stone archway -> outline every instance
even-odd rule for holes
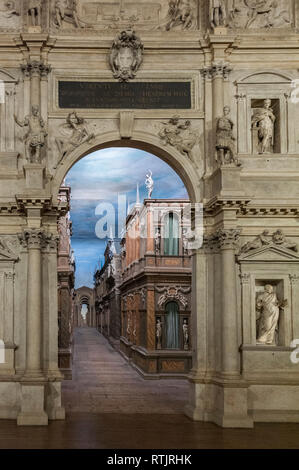
[[[74,327],[86,326],[91,327],[96,327],[95,318],[95,306],[94,291],[90,287],[82,286],[75,291],[74,312]],[[81,313],[83,304],[87,306],[86,322],[82,323],[82,317]]]

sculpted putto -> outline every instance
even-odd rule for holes
[[[66,124],[62,127],[69,135],[68,139],[57,138],[56,143],[59,150],[60,155],[60,159],[57,164],[58,165],[68,152],[72,151],[75,148],[82,144],[91,140],[95,137],[93,133],[90,133],[85,122],[84,118],[78,116],[76,112],[70,112],[66,119]]]
[[[216,130],[216,145],[218,161],[221,165],[230,164],[234,164],[237,166],[241,166],[236,156],[235,143],[235,138],[233,135],[234,122],[230,118],[230,110],[229,106],[225,106],[223,112],[223,116],[217,119]]]
[[[121,31],[117,36],[113,43],[110,53],[109,60],[113,75],[117,79],[122,82],[126,82],[134,78],[143,60],[143,45],[139,37],[135,33],[134,29],[128,28],[128,29]]]
[[[31,163],[41,163],[41,149],[45,144],[45,139],[48,134],[46,128],[44,121],[41,116],[38,106],[32,106],[32,113],[29,115],[22,121],[19,120],[15,114],[14,116],[15,122],[21,127],[28,127],[28,131],[24,138],[26,152],[26,156],[27,160]]]
[[[269,99],[264,100],[264,104],[263,108],[258,108],[254,109],[254,113],[252,117],[252,128],[258,128],[258,137],[260,148],[260,152],[261,154],[273,152],[274,134],[274,125],[276,118],[271,107],[271,100]]]
[[[281,302],[279,301],[272,285],[265,285],[264,292],[257,297],[256,305],[257,317],[257,344],[264,344],[271,345],[276,343],[275,338],[275,334],[277,330],[278,322],[279,320],[280,310],[287,306],[287,301],[285,300]]]
[[[186,155],[193,160],[192,150],[195,145],[198,141],[198,137],[191,129],[191,122],[188,120],[180,122],[180,116],[174,116],[167,122],[163,123],[164,127],[159,133],[159,135],[165,145],[168,144],[178,149],[182,154]]]

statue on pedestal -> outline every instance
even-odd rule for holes
[[[154,186],[154,182],[152,178],[152,172],[150,169],[146,175],[146,179],[145,184],[148,191],[148,199],[151,199],[152,194]]]
[[[225,4],[224,0],[210,0],[210,20],[211,26],[213,29],[217,27],[225,27],[226,25],[226,21],[227,17]]]
[[[216,130],[216,145],[218,161],[220,165],[233,164],[237,166],[241,166],[236,156],[235,143],[235,138],[233,135],[234,122],[229,118],[230,112],[230,106],[225,106],[223,110],[223,116],[217,119]]]
[[[20,121],[15,114],[14,116],[15,122],[21,127],[28,127],[28,131],[24,138],[25,145],[26,151],[26,156],[27,160],[31,163],[41,163],[41,149],[45,144],[45,139],[48,134],[46,128],[45,123],[40,114],[39,107],[40,106],[34,105],[32,107],[32,114],[25,117],[24,121]]]
[[[157,319],[156,326],[156,333],[157,345],[157,349],[161,349],[162,347],[162,343],[161,345],[162,339],[162,324],[160,320],[161,319]]]
[[[183,324],[183,332],[184,346],[184,350],[188,350],[189,348],[189,328],[188,324],[187,319],[184,319]]]
[[[41,10],[42,12],[41,0],[30,0],[29,3],[28,10],[29,22],[29,26],[35,27],[37,26],[41,26]]]

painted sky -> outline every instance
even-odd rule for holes
[[[153,198],[188,198],[188,194],[182,181],[172,168],[159,158],[144,151],[128,148],[109,148],[92,153],[79,161],[69,172],[66,178],[66,184],[71,186],[71,218],[73,225],[72,245],[76,261],[76,288],[84,285],[93,287],[93,276],[96,269],[100,266],[102,261],[107,239],[99,239],[96,235],[96,225],[101,217],[99,213],[103,203],[109,203],[114,206],[117,219],[117,203],[119,195],[126,196],[128,204],[134,204],[136,200],[136,186],[139,184],[141,202],[147,194],[144,182],[147,169],[152,169],[154,182]]]

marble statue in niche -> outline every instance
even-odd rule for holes
[[[189,327],[187,319],[184,319],[183,322],[183,328],[182,326],[183,332],[184,350],[188,350],[189,348]]]
[[[46,136],[48,135],[45,123],[40,114],[39,106],[34,105],[32,108],[32,113],[29,115],[22,121],[19,120],[15,114],[14,116],[15,122],[21,127],[28,127],[28,131],[24,138],[25,145],[26,155],[27,160],[31,163],[41,163],[41,150],[45,143]]]
[[[157,319],[156,326],[156,333],[157,349],[161,349],[162,347],[162,324],[160,319]]]
[[[235,137],[233,136],[233,132],[234,124],[230,117],[230,106],[225,106],[223,110],[223,116],[217,119],[216,128],[216,140],[217,160],[220,165],[235,164],[233,165],[240,166],[240,164],[236,156],[235,141]]]
[[[192,150],[196,143],[198,143],[198,136],[191,129],[191,122],[188,120],[180,122],[180,116],[174,116],[167,122],[163,122],[164,127],[160,130],[159,135],[165,145],[169,144],[177,149],[178,151],[192,160],[193,160]]]
[[[272,345],[277,343],[277,333],[280,310],[287,306],[287,301],[279,301],[272,285],[268,284],[264,287],[264,292],[257,297],[256,305],[257,319],[257,344]]]
[[[146,175],[145,185],[147,189],[148,193],[148,199],[151,199],[152,194],[154,186],[154,182],[152,176],[152,171],[150,170],[149,169]]]
[[[54,24],[59,28],[63,27],[63,22],[69,23],[73,24],[76,28],[80,28],[81,26],[78,16],[77,5],[77,0],[56,0],[55,4],[54,17]]]
[[[114,78],[115,78],[122,82],[127,82],[131,79],[135,78],[136,74],[142,63],[143,59],[143,49],[144,47],[140,39],[132,28],[128,28],[119,33],[113,43],[110,53],[109,59]]]
[[[41,0],[29,0],[28,11],[29,20],[28,24],[33,27],[37,26],[41,26],[41,19],[42,5]]]
[[[96,136],[88,131],[87,125],[84,118],[78,116],[76,112],[70,112],[66,119],[66,123],[61,128],[61,132],[67,137],[66,139],[60,138],[56,138],[56,143],[60,154],[60,158],[56,166],[57,167],[68,152],[72,151],[73,149],[86,142],[90,142]]]
[[[256,128],[258,132],[259,152],[260,154],[269,153],[273,153],[274,139],[274,125],[276,118],[274,114],[273,110],[271,106],[271,100],[267,98],[264,102],[263,108],[253,108],[252,125],[252,129]]]
[[[217,27],[222,27],[226,26],[227,18],[227,14],[226,10],[225,1],[223,0],[210,0],[210,22],[211,26],[213,29]]]
[[[193,29],[196,24],[195,13],[195,8],[192,0],[170,0],[168,12],[166,20],[158,26],[158,29],[169,31],[177,27],[183,30]]]

